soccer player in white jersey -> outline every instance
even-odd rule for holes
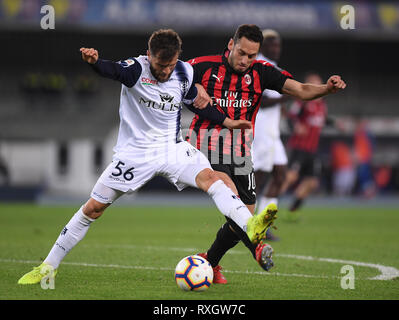
[[[164,176],[180,190],[188,186],[196,187],[206,192],[211,196],[219,210],[227,217],[233,220],[243,231],[240,236],[254,243],[259,243],[267,228],[272,224],[275,217],[270,215],[265,211],[263,216],[253,217],[248,209],[211,167],[207,158],[198,150],[182,139],[180,131],[180,114],[183,103],[188,105],[189,109],[231,129],[251,129],[251,122],[244,120],[233,120],[228,118],[201,98],[193,81],[193,70],[191,65],[178,59],[181,49],[181,40],[178,34],[170,29],[161,29],[152,34],[148,43],[147,55],[116,62],[99,59],[98,51],[92,48],[81,48],[82,59],[92,66],[95,71],[101,75],[122,82],[120,102],[120,125],[118,139],[114,151],[113,161],[108,166],[95,184],[89,199],[74,215],[63,229],[43,263],[19,279],[18,284],[38,284],[44,277],[55,276],[61,262],[66,255],[86,234],[91,224],[103,214],[104,210],[123,194],[136,191],[156,175]],[[271,247],[264,247],[258,263],[262,266],[268,263]],[[196,104],[198,109],[192,106],[195,99],[201,100]]]
[[[253,165],[255,170],[256,192],[259,199],[257,203],[257,210],[266,206],[273,202],[278,206],[278,197],[285,179],[287,168],[288,159],[282,142],[280,138],[280,121],[282,104],[289,98],[273,90],[266,89],[263,93],[261,105],[256,118],[255,125],[255,133],[252,148]],[[262,32],[264,39],[260,52],[257,57],[257,60],[264,60],[278,68],[277,63],[280,57],[281,47],[281,39],[279,34],[275,30],[267,29]],[[266,235],[266,240],[279,240],[269,229]],[[266,186],[266,180],[271,173],[271,178]]]

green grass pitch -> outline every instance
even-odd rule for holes
[[[90,299],[191,300],[305,299],[399,299],[399,278],[388,280],[370,280],[380,275],[389,276],[399,270],[399,210],[394,208],[304,208],[296,219],[291,219],[286,211],[280,210],[276,223],[281,241],[271,243],[275,251],[275,266],[269,273],[263,272],[242,243],[235,247],[221,261],[228,285],[212,285],[206,292],[184,292],[177,287],[174,280],[174,269],[179,260],[185,256],[206,250],[213,241],[217,230],[224,221],[223,217],[214,207],[110,207],[101,218],[92,224],[86,237],[67,256],[59,268],[54,290],[43,290],[40,285],[28,286],[17,285],[17,280],[44,259],[64,226],[79,207],[54,207],[25,204],[1,204],[0,209],[0,299]],[[347,264],[352,265],[355,272],[355,289],[341,289],[341,268]]]

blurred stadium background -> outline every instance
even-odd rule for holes
[[[97,76],[81,59],[79,48],[83,46],[97,48],[102,58],[118,60],[146,53],[148,37],[154,29],[169,27],[179,32],[183,41],[183,61],[197,56],[220,53],[240,23],[254,23],[263,28],[273,28],[280,32],[283,42],[282,56],[279,65],[292,73],[296,79],[302,80],[305,73],[311,70],[319,72],[325,80],[331,74],[339,74],[349,84],[345,92],[326,98],[330,115],[342,120],[346,129],[344,133],[331,129],[324,129],[320,146],[323,172],[318,195],[326,198],[335,194],[332,183],[336,171],[331,151],[335,142],[342,142],[355,153],[354,135],[358,124],[364,119],[374,146],[370,161],[375,189],[374,199],[385,197],[397,200],[399,192],[399,76],[399,4],[395,1],[301,1],[247,1],[225,0],[221,1],[143,0],[0,0],[0,174],[0,201],[29,201],[48,202],[69,199],[86,199],[99,175],[111,159],[119,121],[118,113],[120,84]],[[165,179],[156,178],[140,191],[143,196],[135,199],[148,201],[148,195],[154,192],[178,193]],[[340,28],[340,7],[350,3],[355,9],[355,30]],[[43,30],[40,25],[42,5],[52,5],[55,10],[55,30]],[[184,109],[182,124],[186,129],[193,115]],[[358,183],[350,190],[354,200],[362,197]],[[289,131],[284,119],[281,124],[284,139],[288,137]],[[356,171],[356,163],[352,162],[351,169]]]

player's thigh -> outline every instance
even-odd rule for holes
[[[273,161],[273,165],[276,166],[276,165],[279,166],[287,165],[288,163],[288,158],[283,144],[280,138],[276,138],[274,142],[274,152],[273,157],[274,157]]]
[[[270,172],[272,169],[274,161],[275,149],[273,144],[270,138],[265,139],[267,140],[262,140],[262,143],[258,141],[258,143],[252,145],[252,155],[253,167],[255,171],[260,171]]]
[[[98,180],[94,187],[93,188],[90,197],[95,201],[100,204],[103,204],[104,206],[112,204],[115,201],[125,193],[124,191],[118,190],[110,187],[104,184]]]
[[[169,161],[164,164],[160,173],[167,178],[170,182],[176,186],[179,191],[189,186],[202,189],[207,187],[198,185],[198,176],[201,172],[200,180],[208,181],[217,179],[207,158],[197,149],[190,144],[184,141],[173,147],[176,155],[175,161]]]
[[[247,205],[252,205],[256,204],[256,191],[255,174],[253,168],[246,174],[237,174],[237,172],[246,172],[239,170],[234,170],[237,168],[232,164],[215,164],[211,167],[217,171],[222,172],[230,177],[236,188],[238,194],[243,203]]]
[[[233,181],[235,184],[239,195],[243,203],[247,205],[255,205],[256,203],[256,187],[255,174],[253,168],[250,173],[246,174],[237,174],[233,176]]]

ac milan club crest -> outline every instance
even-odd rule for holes
[[[247,73],[244,77],[245,83],[248,85],[250,85],[252,80],[250,75],[248,74]]]

